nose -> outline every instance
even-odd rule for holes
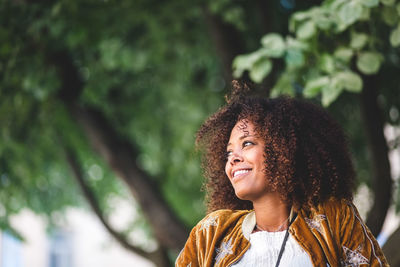
[[[233,165],[236,163],[242,162],[243,160],[243,158],[241,154],[237,153],[233,153],[230,159],[230,164]]]

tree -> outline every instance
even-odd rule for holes
[[[322,101],[339,120],[350,135],[358,173],[365,173],[369,162],[365,148],[366,139],[357,122],[363,113],[372,153],[376,174],[383,172],[387,182],[381,189],[373,187],[384,203],[378,222],[370,222],[375,233],[379,232],[390,198],[391,180],[382,131],[384,123],[398,124],[400,118],[387,115],[398,112],[398,82],[394,79],[398,66],[396,42],[398,17],[394,1],[337,1],[307,1],[291,7],[289,1],[231,1],[223,0],[203,2],[141,0],[137,1],[18,1],[4,0],[0,7],[0,82],[1,86],[0,199],[0,221],[3,228],[9,228],[8,217],[25,207],[52,217],[69,205],[80,205],[86,200],[110,233],[125,247],[154,261],[157,266],[169,266],[167,251],[177,252],[183,245],[190,228],[203,214],[200,171],[197,156],[193,151],[194,134],[203,119],[221,104],[224,91],[232,76],[232,61],[235,76],[243,74],[273,90],[265,94],[287,93],[316,97],[322,91]],[[157,251],[149,253],[107,222],[108,199],[115,194],[132,194],[140,207],[149,231],[159,244]],[[380,93],[386,101],[383,108],[377,105],[374,83],[384,84]],[[358,108],[353,91],[361,91],[360,103],[367,107],[363,112],[352,112]],[[370,184],[373,178],[360,175],[360,182]],[[369,120],[380,112],[385,115],[384,120]],[[336,29],[335,19],[344,20],[342,28]],[[262,38],[263,48],[256,50],[262,35],[275,32]],[[331,17],[336,2],[339,18]],[[368,13],[373,24],[363,21]],[[237,55],[255,50],[250,55]],[[375,76],[367,72],[376,71]],[[298,35],[290,37],[293,31]]]
[[[2,185],[1,196],[4,213],[1,217],[4,227],[8,227],[8,217],[24,207],[53,216],[68,205],[77,205],[83,201],[75,196],[80,192],[73,179],[77,181],[90,204],[108,230],[127,248],[135,248],[107,222],[107,201],[110,196],[126,191],[114,178],[121,177],[140,206],[159,245],[157,253],[149,253],[137,247],[133,251],[150,258],[159,266],[167,266],[166,248],[178,251],[183,246],[189,227],[199,219],[204,211],[199,190],[201,183],[198,159],[193,153],[194,133],[209,109],[218,103],[214,91],[201,89],[219,82],[218,78],[207,78],[219,72],[207,48],[207,41],[195,34],[178,35],[182,31],[194,25],[199,28],[190,12],[171,20],[175,11],[186,7],[174,1],[161,7],[147,1],[132,3],[128,1],[119,3],[68,1],[30,3],[7,1],[1,5],[2,73],[1,79],[2,123],[1,165]],[[194,101],[209,98],[207,104]],[[133,18],[131,11],[140,10]],[[165,26],[171,27],[168,32],[163,31]],[[192,12],[201,11],[200,6]],[[120,21],[114,21],[117,15]]]

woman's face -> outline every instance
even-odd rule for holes
[[[255,201],[259,198],[265,195],[268,191],[268,187],[266,177],[264,171],[264,164],[265,159],[264,154],[264,148],[265,144],[263,140],[257,136],[254,130],[254,125],[249,121],[240,119],[232,129],[229,141],[227,147],[227,159],[225,171],[233,187],[238,198],[245,200]]]

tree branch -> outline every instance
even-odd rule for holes
[[[234,58],[239,54],[244,52],[244,46],[243,41],[238,31],[234,27],[233,25],[230,25],[222,21],[220,17],[216,15],[211,13],[205,3],[202,9],[211,39],[214,44],[215,50],[222,63],[223,71],[226,84],[230,85],[232,79],[232,63]]]
[[[374,235],[377,236],[382,228],[388,210],[392,199],[392,182],[390,164],[388,156],[388,148],[383,130],[384,126],[383,114],[377,100],[378,93],[377,92],[378,85],[377,80],[377,76],[364,76],[364,87],[361,93],[360,98],[361,113],[364,124],[368,144],[371,157],[372,169],[372,187],[374,191],[374,203],[367,217],[366,223]]]
[[[391,266],[400,266],[400,255],[399,251],[400,237],[400,227],[398,227],[395,231],[388,239],[382,248],[386,258],[387,258],[388,262]]]
[[[56,66],[60,79],[62,82],[62,87],[59,93],[59,98],[65,102],[70,104],[77,100],[81,94],[84,86],[84,82],[79,71],[78,70],[68,52],[64,50],[60,51],[48,52],[48,59],[52,64]]]
[[[152,253],[147,252],[131,244],[126,238],[126,237],[113,228],[108,222],[103,214],[99,205],[98,200],[94,193],[86,182],[84,176],[82,169],[79,163],[78,163],[74,154],[71,149],[64,148],[66,159],[74,175],[73,176],[78,184],[84,196],[88,202],[90,206],[108,232],[124,247],[129,250],[143,257],[151,260]]]
[[[77,105],[70,105],[70,111],[72,116],[82,127],[91,143],[93,148],[98,152],[123,181],[127,184],[131,192],[140,205],[145,215],[153,229],[156,237],[162,245],[177,250],[183,247],[188,235],[188,231],[185,226],[181,223],[163,199],[159,191],[157,186],[153,181],[137,164],[138,153],[134,146],[130,144],[127,140],[121,139],[101,113],[97,110],[87,108],[83,108]]]
[[[92,146],[103,158],[117,174],[128,186],[131,192],[141,207],[146,218],[151,226],[155,236],[161,246],[176,250],[181,249],[185,244],[189,231],[177,217],[163,198],[158,188],[150,176],[137,165],[138,152],[134,145],[120,136],[114,129],[104,116],[101,111],[91,108],[86,108],[76,104],[79,95],[83,88],[83,83],[78,71],[70,55],[66,51],[62,52],[53,53],[46,51],[49,62],[52,62],[58,71],[62,85],[59,95],[61,101],[64,102],[72,117],[82,128],[86,134]]]

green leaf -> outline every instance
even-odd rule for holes
[[[281,35],[274,33],[270,33],[261,38],[261,42],[262,46],[266,49],[263,49],[265,54],[270,57],[276,57],[274,58],[280,57],[284,54],[285,48],[285,43]]]
[[[328,30],[335,22],[335,20],[330,17],[325,13],[321,13],[321,14],[314,18],[315,23],[317,27],[323,30]]]
[[[292,16],[292,18],[297,21],[301,21],[306,19],[309,18],[310,18],[310,12],[311,14],[310,10],[305,10],[307,11],[303,11],[295,12]]]
[[[357,2],[353,1],[352,1],[344,4],[343,4],[339,10],[339,17],[344,24],[347,25],[353,24],[356,21],[361,17],[363,10],[363,6]]]
[[[344,62],[349,62],[353,56],[353,54],[354,54],[352,49],[345,47],[340,47],[334,51],[334,57]]]
[[[363,48],[367,42],[368,38],[368,35],[363,33],[352,33],[351,37],[351,41],[350,46],[355,49],[359,50]]]
[[[294,89],[292,85],[294,79],[291,74],[292,73],[283,73],[272,89],[270,93],[270,97],[273,98],[277,97],[282,94],[294,96]]]
[[[60,13],[61,8],[62,10],[62,4],[63,3],[59,2],[57,3],[52,7],[51,11],[51,15],[54,17],[58,16]]]
[[[254,52],[249,54],[242,55],[236,56],[233,62],[233,71],[234,69],[233,76],[236,78],[240,77],[243,73],[246,70],[250,70],[255,62],[261,58],[262,54],[257,51]]]
[[[343,91],[343,87],[340,87],[340,85],[338,83],[332,82],[326,86],[322,87],[322,97],[321,101],[323,106],[326,107],[327,107],[333,102],[334,102],[341,93]]]
[[[333,13],[338,11],[339,8],[344,4],[348,2],[348,0],[333,0],[328,6],[329,11]]]
[[[361,15],[359,19],[361,21],[368,21],[370,19],[371,15],[371,9],[369,8],[363,8],[362,14]]]
[[[396,9],[399,16],[400,16],[400,4],[399,2],[396,6]]]
[[[311,80],[307,82],[303,91],[303,95],[308,98],[310,98],[314,97],[320,93],[322,88],[330,83],[330,78],[327,76],[323,76],[315,79]]]
[[[314,35],[315,35],[316,31],[316,28],[314,22],[310,20],[308,20],[300,25],[296,32],[296,34],[297,38],[302,39],[308,39]]]
[[[359,54],[357,61],[357,66],[360,71],[365,74],[374,74],[378,72],[381,64],[382,58],[381,54],[376,52],[364,52]]]
[[[309,9],[308,11],[304,11],[296,12],[290,17],[289,24],[289,31],[291,32],[295,32],[295,30],[299,22],[303,21],[308,18],[310,18],[311,11],[310,13]]]
[[[399,15],[397,13],[396,9],[392,8],[394,7],[384,6],[381,13],[382,19],[387,25],[392,26],[396,25],[399,19]]]
[[[226,8],[221,15],[224,21],[225,22],[235,26],[236,27],[240,30],[242,31],[245,30],[245,23],[243,22],[244,14],[244,10],[241,8],[237,6],[233,6]]]
[[[296,39],[289,36],[286,39],[286,45],[288,49],[304,50],[308,50],[309,48],[309,44],[305,41]]]
[[[270,59],[266,58],[262,58],[259,60],[251,67],[249,75],[250,77],[254,82],[259,83],[269,74],[272,68],[272,63]]]
[[[334,59],[331,55],[327,54],[323,54],[321,57],[320,62],[320,66],[321,70],[322,70],[327,73],[331,73],[334,72],[335,68],[335,63]]]
[[[289,68],[294,68],[303,66],[305,62],[305,59],[303,54],[301,50],[297,49],[288,49],[285,55],[285,61]]]
[[[381,3],[385,5],[390,6],[395,5],[393,4],[397,1],[395,0],[380,0]]]
[[[357,74],[351,71],[344,71],[336,74],[333,78],[334,82],[337,82],[340,87],[342,87],[348,91],[357,93],[361,91],[363,84],[361,77]]]
[[[379,0],[358,0],[360,3],[367,7],[374,7],[378,5],[379,4]]]
[[[398,47],[400,44],[400,22],[397,27],[395,28],[397,29],[392,30],[392,31],[390,35],[390,42],[393,47]]]

